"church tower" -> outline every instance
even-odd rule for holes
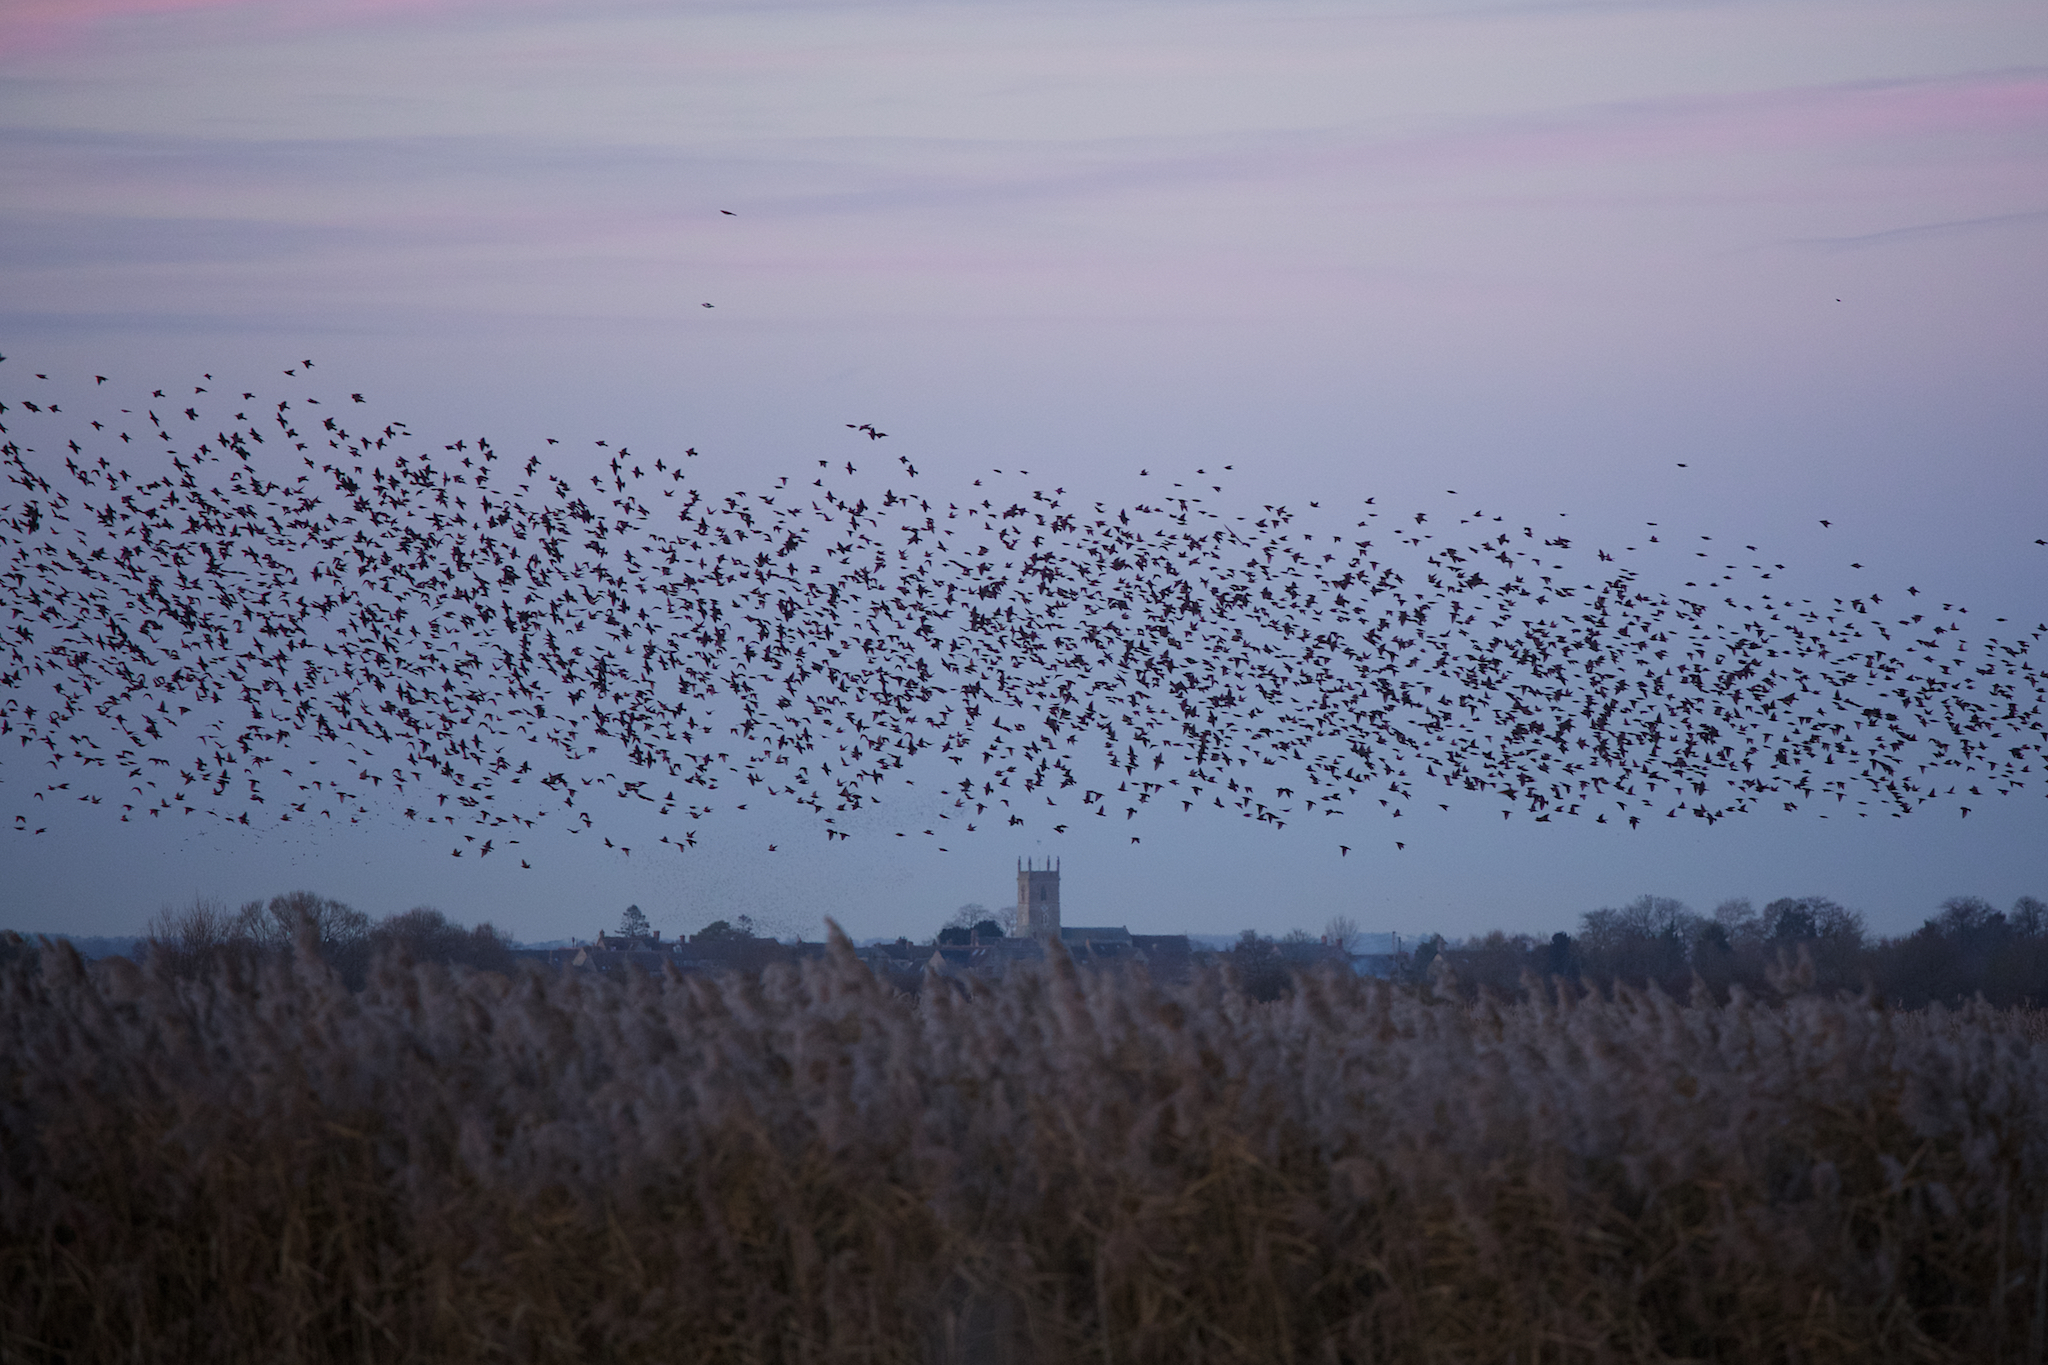
[[[1048,859],[1042,868],[1034,867],[1028,858],[1019,861],[1016,930],[1019,937],[1058,938],[1061,922],[1058,860]]]

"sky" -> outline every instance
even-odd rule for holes
[[[311,356],[324,382],[435,440],[486,434],[498,448],[701,450],[700,483],[740,489],[850,452],[847,423],[876,422],[937,487],[1017,467],[1112,502],[1141,496],[1140,471],[1235,465],[1226,500],[1441,505],[1448,496],[1617,538],[1647,522],[1759,544],[1812,596],[1917,588],[1986,617],[2039,615],[2048,590],[2048,176],[2048,9],[2007,0],[1508,3],[1145,0],[769,3],[27,0],[0,11],[0,391],[41,382],[110,401],[209,374],[253,388]],[[1333,914],[1404,934],[1569,929],[1582,912],[1654,892],[1708,910],[1726,898],[1824,894],[1901,933],[1951,895],[2048,896],[2048,788],[1894,821],[1823,820],[1812,810],[1620,829],[1439,812],[1394,836],[1374,817],[1272,828],[1159,814],[1126,830],[990,831],[947,845],[890,836],[928,816],[917,791],[829,845],[796,809],[719,810],[686,855],[625,854],[536,835],[529,869],[459,861],[389,811],[346,835],[172,823],[119,827],[91,808],[50,813],[47,833],[1,844],[0,925],[84,934],[133,932],[165,905],[312,889],[381,915],[424,904],[531,939],[593,934],[634,902],[671,933],[744,912],[786,933],[927,936],[960,904],[1012,900],[1017,857],[1062,857],[1066,920],[1155,932],[1317,929]],[[40,775],[0,755],[0,793],[12,804]]]

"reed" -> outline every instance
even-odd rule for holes
[[[1177,985],[1088,973],[1063,960],[985,988],[903,997],[875,979],[839,938],[829,958],[747,977],[504,975],[382,958],[354,991],[312,953],[224,957],[202,973],[82,960],[55,944],[0,968],[0,1361],[266,1361],[1172,1362],[2041,1361],[2048,1313],[2048,1055],[2039,1014],[1981,1008],[1904,1014],[1844,996],[1682,1001],[1654,990],[1467,1002],[1383,983],[1314,975],[1263,1005],[1214,972]]]

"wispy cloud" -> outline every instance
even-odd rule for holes
[[[1865,143],[1958,134],[1983,135],[2048,128],[2048,70],[2028,68],[1929,80],[1836,83],[1710,96],[1683,96],[1593,104],[1454,123],[1417,135],[1357,144],[1365,155],[1450,169],[1463,165],[1533,165],[1661,157],[1794,152]]]
[[[711,202],[749,208],[751,249],[838,254],[914,239],[926,271],[977,243],[1007,265],[1053,248],[1040,235],[998,231],[999,242],[959,230],[992,208],[1031,208],[1036,215],[1092,204],[1091,232],[1140,232],[1146,215],[1173,212],[1153,240],[1175,240],[1186,220],[1236,221],[1254,197],[1308,205],[1330,185],[1386,203],[1463,203],[1538,190],[1554,200],[1623,193],[1742,197],[1758,192],[1753,173],[1664,174],[1679,167],[1794,155],[1821,191],[1842,151],[1870,144],[1935,145],[1957,135],[1977,142],[2048,127],[2048,72],[2026,69],[1927,81],[1838,83],[1710,97],[1683,96],[1431,121],[1161,135],[1007,139],[967,136],[690,136],[617,144],[615,128],[553,138],[438,134],[312,138],[9,129],[0,170],[13,183],[39,185],[37,209],[1,213],[0,264],[20,271],[79,265],[353,257],[385,249],[403,258],[491,246],[551,255],[637,240],[673,249],[679,222],[697,222]],[[1752,235],[1829,251],[2025,224],[2045,216],[2029,208],[1850,235],[1790,237],[1805,222],[1779,221]],[[801,235],[804,222],[881,218],[897,223],[886,238]],[[691,251],[729,258],[736,247],[703,241],[692,227]],[[1897,203],[1877,206],[1878,222],[1905,216]]]
[[[1205,182],[1273,182],[1342,175],[1396,194],[1404,187],[1588,168],[1793,156],[1825,164],[1831,156],[1868,145],[1915,146],[1960,137],[1982,144],[2005,134],[2048,131],[2048,70],[1984,72],[1936,80],[1839,83],[1732,94],[1601,103],[1400,126],[1365,125],[1034,142],[961,139],[809,139],[732,152],[735,160],[789,158],[848,172],[864,164],[870,173],[782,201],[786,209],[812,213],[898,211],[906,204],[1076,199]],[[2033,218],[2022,212],[1957,222],[1953,231]],[[1690,184],[1688,194],[1711,197],[1715,181]],[[1897,230],[1914,233],[1952,230],[1947,223]]]
[[[12,0],[0,10],[0,56],[62,47],[84,41],[107,26],[127,20],[219,13],[245,18],[252,28],[297,30],[354,24],[367,20],[468,9],[524,10],[559,5],[560,0],[305,0],[285,5],[273,0]]]
[[[2048,210],[1984,216],[1908,226],[1849,236],[1797,238],[1787,239],[1774,245],[1802,247],[1828,252],[1859,250],[1927,239],[1969,235],[2027,225],[2048,223]]]
[[[494,15],[540,10],[623,13],[662,8],[643,0],[419,0],[13,0],[0,10],[0,54],[56,45],[84,38],[101,26],[131,18],[239,11],[253,23],[294,28],[347,25],[410,15],[430,15],[459,10],[490,10]],[[1372,0],[1358,8],[1381,18],[1490,16],[1513,17],[1549,12],[1696,8],[1715,0]],[[826,0],[793,0],[776,8],[827,11],[838,7]],[[758,1],[747,8],[765,8]]]

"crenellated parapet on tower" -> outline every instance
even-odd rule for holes
[[[1059,887],[1060,874],[1058,859],[1048,859],[1043,867],[1035,866],[1032,859],[1019,860],[1016,929],[1017,936],[1043,939],[1059,937],[1061,928],[1060,892]]]

